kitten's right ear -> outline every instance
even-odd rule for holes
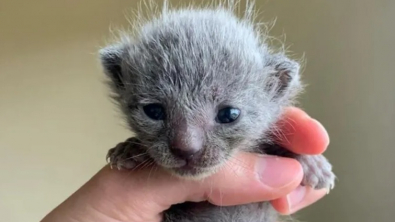
[[[122,44],[118,44],[116,45],[111,45],[104,48],[99,51],[100,57],[101,62],[105,73],[110,79],[112,83],[116,90],[122,91],[125,87],[124,77],[122,71],[122,65],[125,48]]]

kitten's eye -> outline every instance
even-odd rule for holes
[[[216,121],[220,123],[230,123],[235,121],[239,116],[241,111],[239,109],[230,107],[227,107],[220,110],[219,111],[216,118]]]
[[[165,111],[163,106],[159,104],[150,104],[145,106],[144,105],[143,109],[146,115],[150,118],[154,120],[164,120],[165,118]]]

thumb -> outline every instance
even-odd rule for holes
[[[240,153],[228,161],[229,162],[215,174],[200,181],[184,180],[170,176],[160,178],[160,176],[156,177],[158,181],[147,184],[149,189],[155,194],[151,200],[157,202],[162,209],[159,210],[167,209],[171,205],[188,201],[201,201],[206,200],[216,205],[226,206],[273,200],[285,196],[297,187],[301,182],[303,175],[303,171],[299,163],[294,159],[252,154],[248,153]]]

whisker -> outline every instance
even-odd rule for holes
[[[135,170],[139,168],[139,167],[141,168],[139,169],[144,168],[145,165],[151,161],[151,159],[146,159],[148,160],[145,160],[137,165],[134,169]]]
[[[151,174],[153,170],[153,168],[154,168],[158,167],[156,165],[152,167],[151,166],[150,171],[147,178],[147,183],[148,185],[151,175]]]
[[[126,161],[134,158],[144,156],[149,154],[147,153],[141,153],[143,154],[138,154],[127,158],[122,161]]]

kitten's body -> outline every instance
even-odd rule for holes
[[[303,184],[318,188],[332,188],[334,181],[331,166],[323,156],[301,156],[293,154],[280,147],[273,145],[270,136],[274,131],[274,125],[281,116],[283,108],[290,105],[301,88],[299,77],[299,64],[289,59],[282,53],[273,53],[265,42],[265,37],[258,33],[251,21],[251,10],[244,19],[237,19],[229,9],[219,7],[210,9],[187,9],[175,11],[166,10],[157,18],[141,26],[137,36],[125,38],[117,44],[107,47],[101,51],[102,60],[106,73],[110,78],[114,96],[136,136],[110,150],[108,156],[111,163],[123,168],[132,168],[147,157],[154,160],[156,164],[181,177],[196,179],[212,174],[221,166],[237,151],[244,151],[292,157],[299,160],[305,172]],[[164,215],[164,222],[227,222],[231,221],[250,222],[277,222],[277,214],[268,203],[260,203],[229,207],[218,207],[204,202],[179,204],[172,207]],[[142,153],[149,155],[138,155]]]

